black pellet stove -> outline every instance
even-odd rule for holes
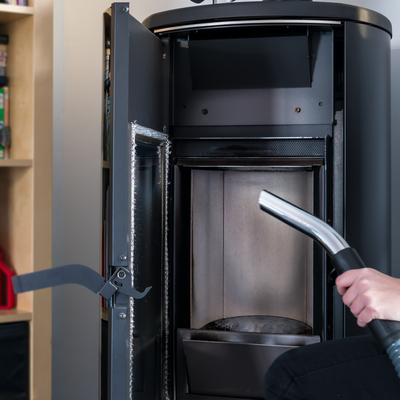
[[[143,299],[135,300],[117,292],[109,303],[105,333],[108,338],[108,379],[103,379],[105,398],[212,400],[224,398],[262,399],[262,377],[276,356],[294,347],[361,333],[352,317],[344,308],[334,286],[335,273],[325,252],[312,240],[259,210],[258,195],[263,188],[310,212],[334,227],[369,265],[390,274],[390,51],[391,23],[377,12],[342,4],[305,1],[262,1],[189,7],[152,15],[141,24],[129,15],[129,3],[116,3],[104,14],[105,37],[110,39],[110,130],[105,129],[104,142],[110,144],[110,163],[103,170],[105,267],[107,278],[119,267],[127,267],[137,290],[153,287]]]

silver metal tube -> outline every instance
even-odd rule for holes
[[[255,25],[259,26],[260,25],[286,24],[307,25],[339,25],[343,22],[339,21],[329,20],[307,19],[309,20],[301,19],[268,19],[260,20],[254,19],[256,20],[244,20],[226,21],[212,22],[192,24],[168,27],[164,28],[156,29],[154,31],[155,34],[162,34],[182,30],[191,30],[213,28],[235,27],[245,25],[250,26]],[[196,1],[196,3],[200,3],[200,1]]]
[[[259,200],[260,208],[264,211],[307,235],[315,240],[326,249],[331,257],[344,249],[350,247],[347,243],[331,226],[314,216],[303,210],[284,200],[265,190],[260,192]]]

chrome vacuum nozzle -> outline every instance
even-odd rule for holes
[[[338,274],[340,274],[350,269],[362,268],[366,266],[354,248],[351,248],[341,236],[329,225],[316,217],[271,193],[265,190],[260,193],[259,200],[260,208],[264,211],[296,229],[311,237],[326,249],[330,256],[332,264],[335,268]],[[367,325],[383,350],[385,350],[389,356],[399,377],[400,377],[400,322],[396,321],[378,320],[373,320]]]
[[[342,237],[330,226],[318,218],[290,203],[267,191],[263,190],[260,194],[259,199],[259,203],[262,210],[309,236],[322,245],[328,252],[332,256],[338,253],[342,250],[350,247]]]

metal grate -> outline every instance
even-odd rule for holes
[[[174,143],[175,147],[174,154],[175,157],[324,157],[325,151],[325,141],[323,138],[297,139],[277,139],[205,139],[183,140],[178,140]]]

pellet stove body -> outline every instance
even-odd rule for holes
[[[131,269],[135,288],[153,287],[144,300],[134,300],[115,295],[108,309],[109,376],[107,397],[111,399],[129,398],[201,400],[223,398],[262,398],[260,381],[267,367],[279,353],[292,347],[361,333],[344,308],[334,286],[334,277],[327,255],[309,239],[258,211],[258,194],[264,188],[298,205],[332,225],[356,249],[367,264],[390,274],[390,48],[391,26],[387,19],[374,12],[347,5],[306,1],[269,1],[192,7],[155,14],[141,24],[129,15],[129,3],[115,3],[105,16],[105,35],[111,38],[111,112],[110,169],[104,172],[107,274],[120,265]],[[291,332],[294,323],[303,327]]]

